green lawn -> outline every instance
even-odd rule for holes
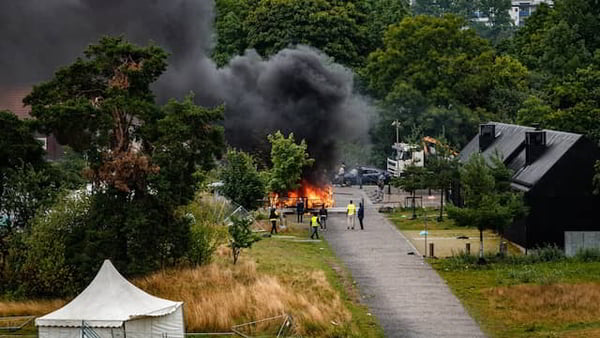
[[[446,281],[453,292],[467,308],[470,314],[478,321],[485,332],[492,337],[600,337],[600,332],[600,266],[600,262],[583,263],[572,260],[553,262],[526,264],[495,263],[482,267],[458,262],[451,259],[430,260],[431,264]]]
[[[438,222],[437,219],[439,216],[439,210],[431,209],[417,208],[416,211],[417,219],[411,219],[413,214],[412,209],[398,209],[391,213],[387,214],[387,216],[396,226],[400,230],[423,230],[425,226],[427,222],[427,228],[431,230],[440,230],[463,229],[465,228],[455,225],[454,221],[447,218],[447,217],[444,213],[443,222]]]

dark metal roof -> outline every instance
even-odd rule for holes
[[[560,159],[583,135],[551,130],[544,130],[546,133],[546,147],[543,153],[531,165],[526,165],[525,156],[525,132],[535,130],[534,128],[508,124],[493,122],[489,123],[495,125],[496,139],[481,153],[488,161],[497,151],[503,159],[508,168],[514,171],[513,180],[513,186],[521,190],[527,190],[535,185]],[[476,135],[463,149],[458,157],[461,162],[466,162],[472,154],[479,152],[479,135]]]

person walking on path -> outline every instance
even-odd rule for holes
[[[318,228],[319,228],[321,224],[320,223],[319,218],[317,215],[317,213],[313,213],[312,217],[311,218],[310,224],[312,228],[312,233],[310,237],[313,240],[315,235],[317,240],[318,238],[319,240],[318,232]]]
[[[321,208],[319,211],[319,215],[321,227],[322,230],[326,230],[326,225],[328,213],[327,210],[323,204]]]
[[[352,200],[350,200],[350,202],[347,207],[347,229],[350,229],[350,226],[354,231],[355,225],[355,220],[356,206],[354,205]]]
[[[300,197],[297,201],[296,207],[297,215],[297,221],[298,223],[302,223],[303,221],[304,207],[304,203],[302,197]]]
[[[363,224],[364,214],[364,205],[362,201],[361,203],[360,201],[358,210],[357,215],[360,225],[361,230],[364,230]]]
[[[270,209],[270,212],[269,219],[272,225],[271,232],[271,236],[273,233],[277,234],[277,229],[276,225],[277,223],[278,215],[274,206],[273,205]]]

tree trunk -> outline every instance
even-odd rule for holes
[[[443,216],[444,198],[444,194],[445,190],[443,187],[440,192],[440,214],[438,220],[438,222],[442,222],[443,220]]]
[[[483,260],[484,254],[483,235],[483,229],[480,229],[480,242],[479,259],[482,260]]]
[[[416,219],[416,190],[413,190],[412,195],[412,202],[413,212],[412,219]]]

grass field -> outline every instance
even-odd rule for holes
[[[226,332],[234,325],[287,313],[293,317],[295,335],[341,337],[382,337],[383,333],[375,318],[369,314],[367,308],[360,304],[357,289],[347,271],[336,258],[326,242],[298,242],[291,238],[273,238],[261,239],[250,250],[244,249],[237,264],[233,266],[230,251],[226,246],[220,249],[212,263],[196,268],[184,268],[164,270],[148,276],[134,280],[134,284],[154,295],[174,300],[181,300],[185,302],[186,327],[188,332]],[[5,302],[0,304],[0,316],[17,315],[41,315],[61,306],[65,301],[53,301]],[[303,228],[289,227],[283,234],[306,240],[308,232]],[[259,328],[265,332],[269,329],[267,325]]]
[[[461,265],[448,259],[443,260],[430,260],[431,264],[446,281],[454,293],[467,308],[469,312],[480,324],[483,330],[491,337],[600,337],[600,262],[578,262],[573,260],[528,264],[494,263],[481,268],[468,264]]]

